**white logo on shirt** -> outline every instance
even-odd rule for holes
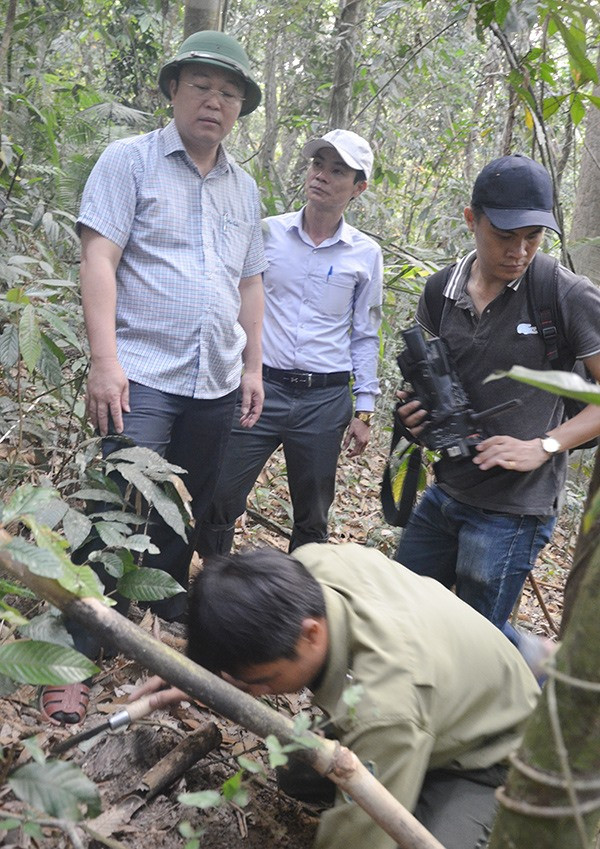
[[[522,323],[517,326],[516,332],[520,335],[533,335],[538,334],[538,328],[528,323]]]

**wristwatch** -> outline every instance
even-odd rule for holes
[[[373,414],[372,412],[360,411],[356,411],[353,416],[358,419],[364,423],[368,426],[370,426],[372,422]]]
[[[561,451],[562,449],[560,442],[553,437],[545,435],[545,436],[541,438],[541,446],[545,453],[549,455],[553,455]]]

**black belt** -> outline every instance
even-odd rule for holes
[[[322,388],[330,386],[347,385],[350,380],[350,372],[319,373],[313,373],[295,370],[287,370],[277,369],[263,364],[263,378],[285,385],[297,388]]]

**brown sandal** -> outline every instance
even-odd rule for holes
[[[43,687],[40,694],[39,707],[42,717],[45,721],[55,725],[76,724],[81,722],[85,717],[89,701],[90,688],[84,683],[78,682],[70,685],[50,686]]]

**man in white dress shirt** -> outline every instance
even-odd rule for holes
[[[263,374],[265,401],[261,418],[250,431],[234,424],[213,502],[203,522],[198,549],[202,555],[230,552],[236,520],[244,512],[248,495],[265,463],[279,445],[283,445],[294,518],[290,550],[309,542],[327,542],[327,516],[334,497],[337,460],[342,446],[354,457],[363,452],[369,440],[371,419],[379,390],[377,372],[382,295],[382,253],[373,240],[345,222],[343,213],[350,201],[365,191],[372,170],[373,154],[367,141],[351,131],[336,129],[304,145],[303,154],[311,159],[305,182],[306,204],[300,211],[267,218],[263,223],[266,256],[269,266],[264,274],[265,312],[263,327]]]

